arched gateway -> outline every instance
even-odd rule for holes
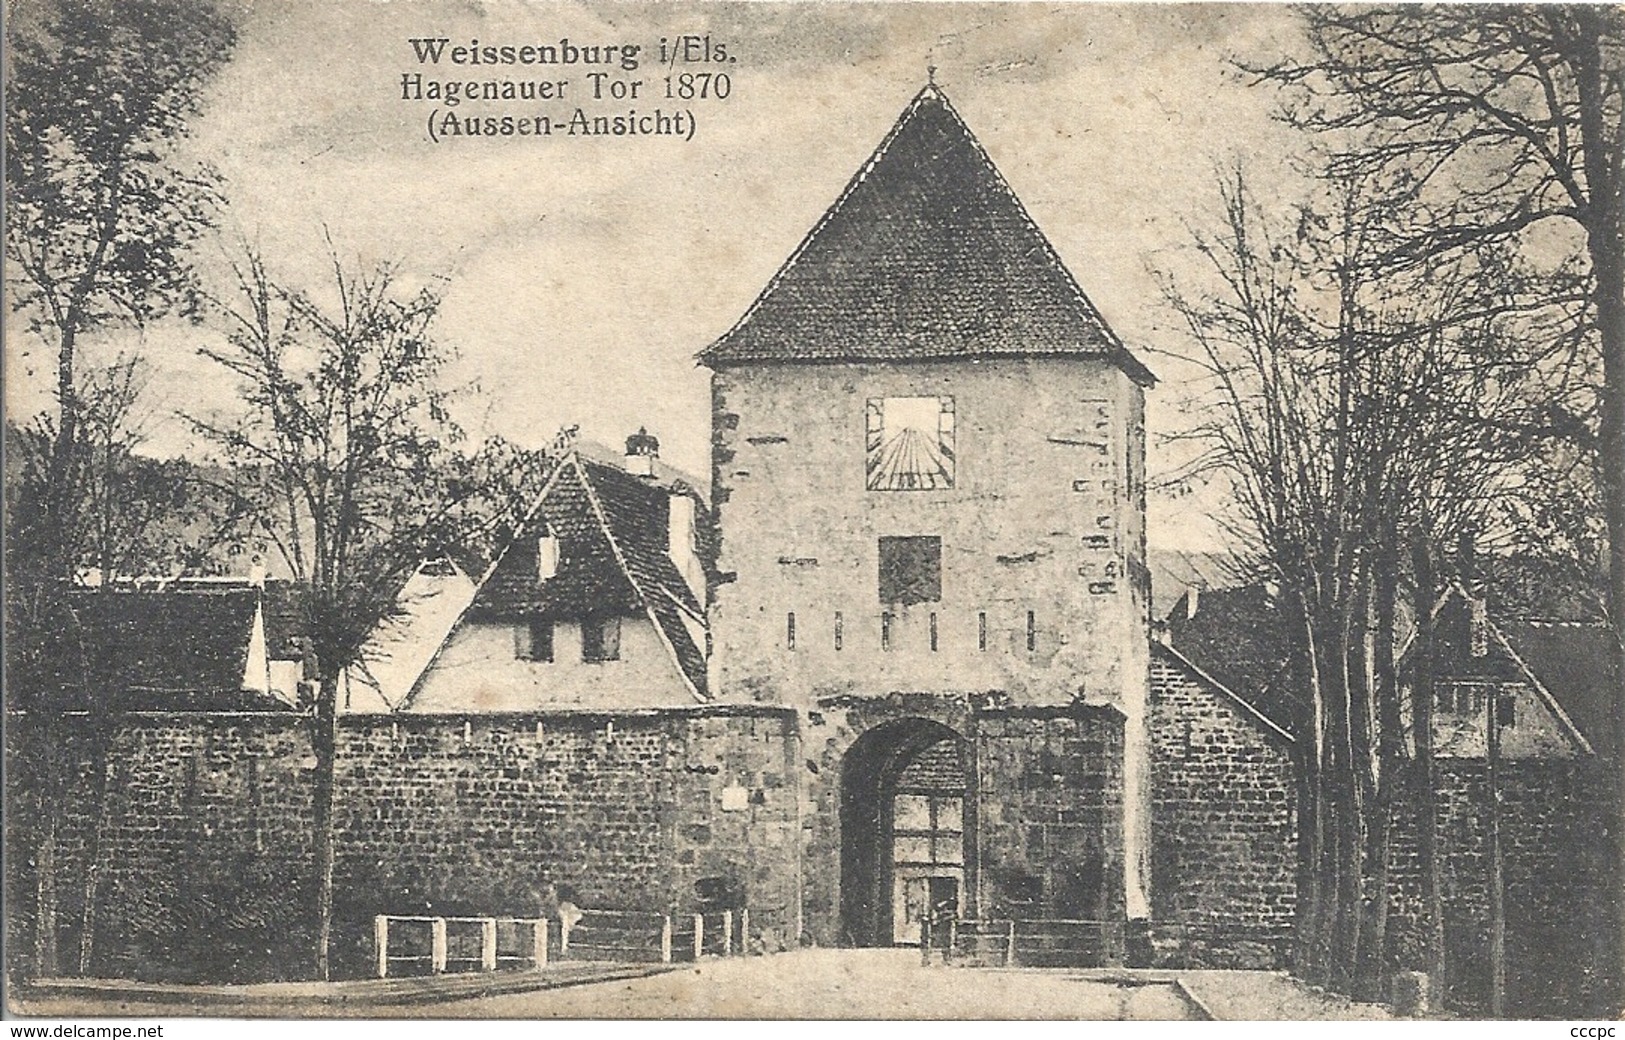
[[[884,723],[863,734],[844,756],[841,780],[841,919],[844,942],[864,946],[918,942],[921,916],[928,912],[958,913],[965,903],[965,818],[969,795],[964,758],[967,744],[958,732],[933,720],[911,717]]]

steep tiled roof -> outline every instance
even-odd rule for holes
[[[1154,378],[1125,348],[1087,298],[941,90],[930,85],[915,98],[884,141],[737,324],[699,356],[712,368],[745,362],[885,361],[1045,355],[1106,358],[1144,385]]]
[[[1612,633],[1602,624],[1548,622],[1521,620],[1498,620],[1496,624],[1517,656],[1559,704],[1598,755],[1615,762],[1620,751],[1614,721],[1625,697],[1625,682],[1617,672],[1611,649]]]
[[[70,666],[64,677],[76,680],[96,702],[85,707],[108,706],[133,710],[286,710],[287,705],[269,694],[242,690],[255,617],[259,608],[260,590],[243,585],[208,589],[106,589],[74,591],[68,601],[74,629],[67,644],[76,654],[77,677]]]
[[[482,582],[466,614],[473,618],[517,620],[532,617],[575,619],[594,613],[649,616],[670,646],[677,665],[699,697],[707,695],[705,654],[691,635],[684,617],[703,627],[705,610],[668,553],[668,530],[672,495],[689,494],[700,513],[704,508],[696,493],[673,489],[573,453],[558,466],[527,521]],[[545,581],[538,580],[538,540],[545,534],[558,540],[559,556],[555,573]]]
[[[529,522],[514,539],[483,582],[470,609],[470,616],[481,618],[514,619],[527,617],[576,618],[591,612],[630,614],[642,613],[642,600],[618,559],[607,530],[594,509],[587,484],[587,474],[598,469],[589,463],[576,464],[562,463],[539,500]],[[555,574],[545,582],[538,582],[538,539],[545,534],[558,540],[559,556]]]
[[[1305,717],[1304,704],[1289,692],[1290,684],[1279,681],[1290,651],[1273,598],[1263,585],[1199,592],[1192,607],[1190,590],[1180,599],[1167,617],[1168,643],[1179,655],[1232,691],[1289,733],[1300,733]]]

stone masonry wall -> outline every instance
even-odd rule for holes
[[[584,907],[690,912],[696,909],[698,880],[718,877],[750,907],[752,928],[770,948],[794,943],[796,799],[786,781],[796,741],[793,714],[748,708],[715,715],[693,711],[631,714],[348,719],[341,733],[338,889],[348,893],[337,922],[353,957],[366,957],[372,915],[384,912],[535,916],[562,896]]]
[[[1609,893],[1605,872],[1606,810],[1610,794],[1605,769],[1592,759],[1505,761],[1498,770],[1502,822],[1500,826],[1506,914],[1508,1011],[1515,1017],[1574,1017],[1606,1007],[1605,981],[1591,976],[1584,966],[1608,961],[1607,940]],[[1481,1013],[1488,1007],[1490,928],[1489,788],[1483,760],[1441,759],[1437,761],[1438,811],[1447,961],[1443,985],[1446,1001],[1458,1010]],[[1389,889],[1399,966],[1420,969],[1425,962],[1421,924],[1421,870],[1416,841],[1420,806],[1409,798],[1396,815]]]
[[[104,795],[97,813],[93,772],[98,766],[82,732],[64,742],[65,757],[76,763],[59,818],[57,869],[59,972],[78,973],[87,879],[94,877],[95,909],[89,973],[141,979],[253,981],[283,976],[310,962],[309,906],[311,785],[307,719],[277,714],[205,715],[125,715],[109,730]]]
[[[1288,743],[1228,697],[1194,675],[1166,651],[1152,651],[1150,731],[1153,791],[1152,896],[1156,942],[1162,961],[1196,967],[1284,968],[1290,949],[1295,906],[1297,861],[1294,772]]]
[[[1110,709],[1081,708],[1044,711],[998,711],[979,714],[975,726],[978,802],[977,847],[979,852],[981,913],[985,917],[1051,918],[1114,921],[1123,919],[1123,743],[1121,715]]]
[[[794,716],[785,710],[748,708],[593,715],[350,717],[341,724],[337,773],[334,959],[339,974],[364,975],[371,965],[370,920],[374,913],[536,914],[561,894],[589,907],[691,911],[701,897],[696,882],[720,878],[746,901],[757,942],[772,947],[794,942],[797,910],[796,801],[789,771],[798,747]],[[308,720],[298,716],[174,714],[124,717],[113,734],[97,844],[85,767],[64,804],[57,861],[59,921],[77,925],[91,858],[98,870],[93,973],[134,978],[247,981],[302,975],[311,963],[311,774]],[[77,965],[77,933],[63,923],[64,958],[64,971]]]

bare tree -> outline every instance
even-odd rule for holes
[[[81,419],[77,357],[82,336],[115,321],[141,322],[190,302],[195,279],[185,251],[210,224],[218,183],[208,168],[178,159],[177,143],[188,135],[190,119],[200,110],[203,87],[228,60],[234,44],[234,29],[209,0],[57,0],[34,7],[20,5],[8,22],[9,59],[6,131],[6,249],[14,307],[27,313],[29,326],[52,346],[57,358],[56,486],[64,489],[57,513],[72,512],[70,460]]]
[[[1402,271],[1495,244],[1510,246],[1547,277],[1529,280],[1531,298],[1566,302],[1578,286],[1584,306],[1563,309],[1567,320],[1554,322],[1550,343],[1596,377],[1590,400],[1553,396],[1519,418],[1527,428],[1565,438],[1593,460],[1607,545],[1606,614],[1612,624],[1616,674],[1625,674],[1625,13],[1612,4],[1303,6],[1312,55],[1255,70],[1264,78],[1297,90],[1287,118],[1326,137],[1337,174],[1379,173],[1387,177],[1397,204],[1376,259],[1387,270]],[[1615,873],[1625,878],[1625,770],[1616,780]],[[1616,934],[1625,935],[1625,900],[1618,900]],[[1614,719],[1625,739],[1624,699]]]
[[[239,377],[244,411],[236,420],[193,419],[195,427],[222,447],[235,473],[234,489],[247,523],[267,538],[300,588],[299,606],[318,678],[312,710],[315,876],[315,975],[327,979],[333,908],[335,763],[338,701],[342,676],[378,623],[394,615],[401,586],[424,559],[479,540],[491,528],[510,522],[521,496],[474,460],[453,450],[462,437],[449,412],[450,396],[441,381],[453,354],[433,337],[441,297],[434,288],[407,289],[399,265],[385,263],[351,269],[333,255],[330,301],[286,289],[273,282],[260,259],[252,253],[236,267],[239,296],[223,310],[228,342],[201,352]],[[499,463],[519,465],[526,460],[508,453]]]
[[[1170,300],[1183,318],[1210,382],[1201,413],[1210,417],[1185,434],[1206,446],[1196,466],[1224,473],[1235,496],[1232,534],[1250,552],[1258,574],[1278,582],[1285,630],[1293,634],[1292,678],[1309,696],[1300,755],[1300,828],[1304,865],[1297,964],[1310,978],[1365,997],[1377,996],[1390,969],[1386,895],[1393,815],[1408,751],[1394,653],[1405,543],[1478,523],[1499,465],[1488,429],[1465,410],[1485,389],[1485,367],[1466,363],[1507,312],[1497,307],[1467,313],[1457,288],[1466,273],[1433,268],[1402,293],[1370,279],[1366,257],[1382,207],[1371,205],[1360,183],[1344,183],[1286,232],[1260,217],[1239,171],[1223,185],[1224,219],[1219,231],[1196,239],[1211,278],[1205,290],[1170,284]],[[1410,739],[1424,745],[1430,734],[1416,731]]]
[[[206,0],[48,0],[8,7],[5,150],[7,286],[13,306],[56,355],[58,415],[34,431],[49,433],[50,449],[24,512],[30,514],[27,535],[7,549],[8,583],[28,586],[8,593],[8,633],[24,645],[21,664],[42,663],[62,607],[59,594],[82,563],[85,532],[100,509],[99,540],[105,553],[112,550],[114,495],[94,502],[96,479],[81,428],[86,417],[85,380],[78,358],[83,336],[112,323],[142,322],[187,303],[193,275],[184,255],[190,242],[208,226],[216,183],[206,168],[179,160],[177,146],[199,109],[203,87],[229,58],[235,40],[231,24]],[[35,971],[57,971],[55,848],[60,785],[55,757],[62,742],[54,710],[37,701],[44,774],[36,858]],[[101,488],[108,488],[113,438],[106,429],[91,431],[104,445]]]

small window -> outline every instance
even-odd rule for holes
[[[1497,724],[1503,727],[1516,726],[1517,698],[1513,692],[1501,692],[1496,695],[1495,705]]]
[[[590,663],[613,661],[619,660],[621,619],[615,616],[586,617],[582,623],[582,661]]]
[[[910,604],[941,601],[941,539],[935,536],[889,536],[879,538],[879,598],[882,603]]]
[[[551,663],[554,659],[554,624],[550,619],[531,618],[527,625],[516,628],[516,657],[525,660]]]

